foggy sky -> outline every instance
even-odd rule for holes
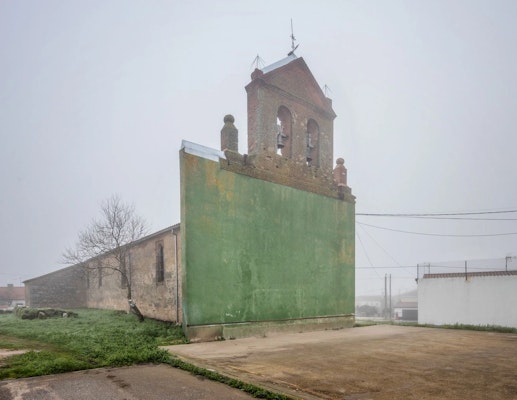
[[[517,210],[516,152],[517,84],[517,1],[438,0],[434,1],[266,1],[261,3],[240,1],[63,1],[9,0],[0,2],[0,249],[0,285],[19,282],[64,267],[59,261],[65,248],[74,245],[77,235],[98,212],[100,202],[115,193],[135,206],[139,214],[149,222],[152,232],[180,222],[178,153],[182,139],[217,148],[225,113],[235,115],[241,153],[246,153],[246,86],[257,53],[268,65],[284,57],[290,49],[290,18],[299,47],[295,54],[304,58],[320,86],[328,85],[337,117],[334,126],[334,158],[344,157],[350,186],[357,199],[356,213],[449,213],[483,211]],[[416,263],[517,256],[517,221],[459,221],[357,216],[357,222],[397,230],[448,235],[515,233],[511,235],[483,237],[455,237],[408,234],[358,224],[356,240],[357,294],[381,293],[385,272],[393,275],[395,292],[415,288]],[[499,218],[517,218],[517,214],[503,214]]]

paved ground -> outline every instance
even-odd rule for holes
[[[168,348],[172,353],[189,362],[273,391],[304,399],[376,400],[409,399],[428,400],[433,399],[506,400],[517,399],[517,334],[509,334],[395,326],[384,325],[333,331],[275,335],[262,338],[254,338],[174,346]],[[247,399],[251,398],[242,392],[164,365],[143,366],[112,369],[100,369],[43,377],[5,381],[0,382],[0,400],[95,399],[109,400],[162,399]]]
[[[368,327],[318,332],[276,335],[263,338],[254,338],[174,346],[169,348],[170,352],[191,363],[282,393],[298,398],[311,399],[385,400],[390,399],[469,399],[504,400],[517,399],[517,334],[509,334],[382,325]]]
[[[242,392],[219,383],[197,377],[187,372],[176,369],[166,365],[146,365],[142,366],[108,369],[104,368],[63,374],[14,380],[0,381],[0,400],[119,400],[204,400],[253,399]]]

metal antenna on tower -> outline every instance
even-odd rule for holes
[[[324,91],[325,97],[328,97],[328,93],[332,92],[330,88],[329,88],[326,83],[324,86]]]
[[[260,69],[261,68],[265,65],[265,61],[257,54],[257,55],[253,61],[251,65],[252,68],[254,65],[256,69]]]
[[[293,22],[291,17],[291,36],[290,34],[292,44],[291,45],[291,50],[288,54],[288,56],[289,56],[293,55],[295,50],[298,48],[299,44],[295,46],[295,41],[296,39],[294,35],[293,26]]]

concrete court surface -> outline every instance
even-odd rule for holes
[[[389,399],[470,399],[503,400],[517,399],[517,334],[512,334],[389,325],[374,326],[337,330],[289,334],[277,334],[261,338],[251,338],[174,346],[166,348],[173,354],[186,361],[270,390],[297,398],[312,399],[384,400]]]
[[[253,399],[249,395],[220,383],[194,376],[188,372],[177,369],[167,365],[143,365],[139,366],[116,368],[104,368],[31,378],[0,381],[0,400],[151,400],[204,400]]]

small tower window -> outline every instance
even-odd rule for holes
[[[278,108],[277,117],[277,128],[277,153],[287,158],[292,158],[292,118],[291,113],[287,107],[282,106]]]
[[[320,132],[319,127],[315,120],[309,119],[307,124],[306,145],[306,160],[308,165],[319,166],[319,140]]]

